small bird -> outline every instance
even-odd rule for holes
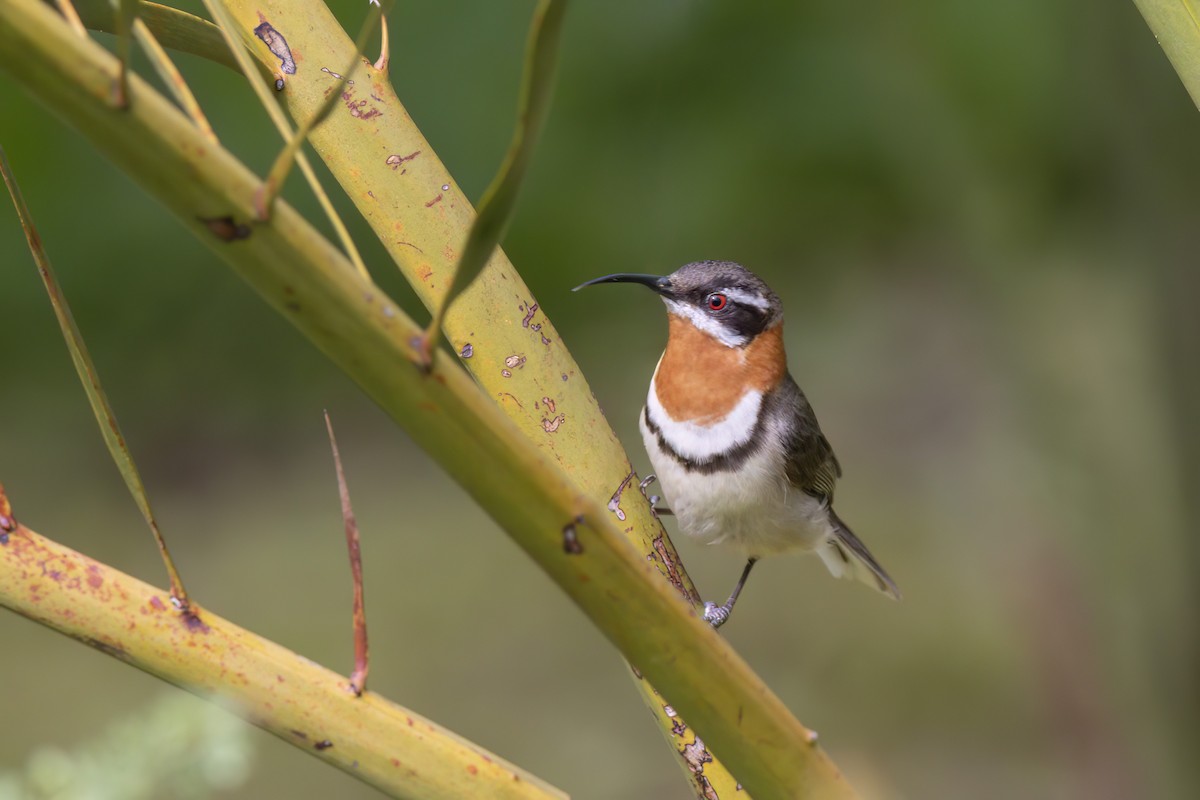
[[[636,283],[657,292],[667,307],[669,332],[666,349],[658,362],[640,418],[640,431],[654,471],[681,529],[687,536],[740,549],[749,559],[726,604],[705,603],[705,617],[715,628],[725,623],[758,558],[791,551],[816,552],[834,576],[859,579],[896,600],[901,595],[894,581],[832,508],[835,483],[843,472],[810,404],[788,371],[782,333],[783,314],[780,299],[762,280],[741,265],[726,261],[691,262],[665,277],[621,272],[585,282],[574,290],[601,283]]]

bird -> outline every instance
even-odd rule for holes
[[[758,559],[788,552],[816,553],[835,577],[858,579],[897,601],[901,595],[896,584],[863,543],[833,509],[834,488],[843,471],[810,403],[788,370],[783,337],[783,309],[779,297],[755,273],[732,261],[700,261],[687,264],[666,276],[621,272],[586,281],[572,291],[604,283],[632,283],[648,287],[664,301],[668,318],[668,341],[655,369],[638,423],[649,459],[656,477],[682,532],[690,538],[734,547],[747,558],[741,577],[725,603],[705,602],[704,617],[714,628],[725,624]]]

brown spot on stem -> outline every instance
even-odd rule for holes
[[[680,751],[687,765],[700,796],[708,800],[719,800],[718,796],[708,779],[703,774],[705,764],[713,762],[713,757],[708,752],[702,740],[697,736],[692,743],[685,744]]]
[[[108,655],[123,661],[128,659],[128,654],[122,646],[108,643],[91,637],[77,637],[81,642]]]
[[[314,748],[318,750],[318,751],[322,751],[333,747],[333,743],[329,739],[325,739],[314,743]]]
[[[291,74],[296,74],[296,64],[290,49],[284,36],[277,31],[260,13],[261,24],[253,29],[254,34],[267,45],[272,54],[280,59],[282,73]]]
[[[208,634],[210,630],[209,626],[202,621],[197,612],[189,608],[181,613],[181,618],[189,631],[193,633]]]
[[[666,576],[671,584],[687,599],[691,599],[681,579],[675,558],[665,543],[663,535],[659,534],[652,542],[653,547],[666,571]]]
[[[205,224],[213,235],[225,242],[231,242],[248,238],[251,234],[252,230],[249,225],[237,222],[231,215],[215,217],[198,217],[197,219]]]
[[[429,201],[424,204],[426,208],[430,208],[441,201],[443,198],[443,194],[439,193],[436,197]]]
[[[631,470],[611,497],[607,505],[608,509],[613,512],[620,521],[626,521],[626,514],[620,507],[620,500],[623,492],[635,476],[635,472]],[[553,406],[550,411],[553,412]]]
[[[364,99],[355,101],[353,90],[347,90],[342,93],[342,98],[352,117],[363,120],[369,120],[375,117],[381,116],[382,112],[373,107],[368,107],[368,101]]]
[[[584,517],[580,516],[575,518],[572,522],[563,527],[562,536],[563,549],[566,554],[571,555],[577,555],[582,554],[584,550],[582,545],[578,538],[576,526],[582,523]]]
[[[400,169],[405,163],[414,160],[423,152],[418,150],[406,156],[402,156],[398,154],[389,155],[385,161],[385,164],[391,167],[395,171]],[[406,171],[406,168],[402,173],[403,175]]]
[[[545,432],[550,433],[555,433],[566,420],[565,414],[559,414],[552,419],[542,419],[541,424]]]

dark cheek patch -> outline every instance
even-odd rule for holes
[[[767,319],[767,312],[754,308],[739,305],[732,308],[725,324],[740,336],[747,337],[754,337],[764,330]]]

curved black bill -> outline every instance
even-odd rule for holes
[[[571,290],[576,291],[585,287],[603,283],[637,283],[648,287],[660,295],[665,294],[669,291],[670,283],[668,278],[649,274],[623,273],[616,273],[587,281]]]

